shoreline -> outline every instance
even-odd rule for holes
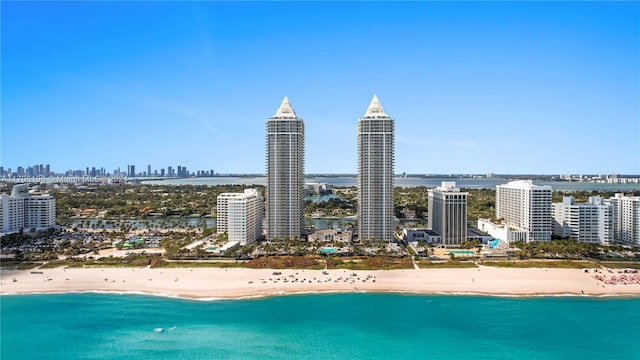
[[[640,298],[640,294],[632,293],[601,294],[597,295],[589,294],[565,293],[548,293],[526,294],[517,295],[511,294],[486,293],[470,292],[427,292],[405,291],[335,291],[331,290],[323,291],[279,292],[269,294],[238,296],[240,297],[196,297],[158,293],[152,293],[140,291],[115,291],[85,290],[83,291],[61,291],[39,292],[11,293],[0,293],[0,298],[4,297],[38,295],[62,295],[85,294],[108,295],[120,295],[125,296],[134,295],[183,300],[207,302],[221,301],[254,300],[273,298],[283,296],[327,295],[356,294],[383,294],[417,296],[459,296],[482,297],[511,298],[517,299],[538,298],[579,298],[602,299],[610,298],[617,299],[635,299]]]
[[[270,297],[313,294],[356,293],[379,293],[425,295],[523,297],[602,297],[633,298],[640,297],[640,283],[611,285],[595,279],[592,272],[587,273],[578,269],[504,268],[482,267],[478,268],[452,269],[370,270],[366,271],[278,269],[196,268],[159,269],[143,268],[60,268],[40,270],[35,274],[29,270],[2,270],[0,274],[0,296],[75,293],[94,293],[143,295],[204,301],[257,299]]]

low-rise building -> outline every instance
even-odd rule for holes
[[[481,244],[487,244],[495,238],[490,234],[479,229],[475,228],[467,228],[467,240],[477,241]]]
[[[324,230],[319,230],[313,233],[308,236],[308,241],[313,242],[321,242],[344,243],[350,243],[352,239],[352,232],[347,230],[331,229],[326,229]]]
[[[324,183],[305,183],[304,186],[305,195],[308,196],[314,196],[331,194],[332,192],[332,187],[330,184]]]
[[[507,243],[510,243],[516,241],[527,241],[528,236],[528,232],[524,230],[520,230],[504,224],[494,223],[489,219],[483,219],[481,218],[477,220],[477,228],[482,231],[487,233],[495,239],[497,239]]]
[[[425,228],[405,228],[402,232],[402,239],[405,243],[412,242],[424,242],[439,245],[442,243],[442,239],[440,235],[431,229]]]

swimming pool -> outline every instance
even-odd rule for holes
[[[323,247],[325,248],[321,248],[320,251],[321,253],[330,254],[336,253],[336,248],[330,247]]]
[[[474,255],[475,253],[475,251],[471,250],[449,250],[449,253],[452,253],[456,255]]]

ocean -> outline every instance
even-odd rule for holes
[[[640,359],[640,298],[544,297],[506,297],[353,293],[285,296],[253,299],[200,301],[136,295],[98,294],[60,294],[0,296],[1,325],[0,359],[20,359],[361,359]]]

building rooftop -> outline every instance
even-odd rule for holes
[[[496,188],[511,188],[529,190],[547,190],[551,191],[552,187],[548,185],[535,185],[532,180],[518,180],[516,181],[512,181],[506,184],[498,185],[497,184]]]
[[[487,233],[476,228],[467,228],[467,235],[470,236],[476,236],[487,237],[491,237],[491,235]]]
[[[297,116],[294,110],[291,105],[289,100],[287,96],[285,96],[279,108],[273,118],[291,119],[295,119],[298,117]]]
[[[374,95],[366,112],[364,116],[366,118],[384,118],[389,116],[385,113],[385,112],[379,100],[375,94]]]

